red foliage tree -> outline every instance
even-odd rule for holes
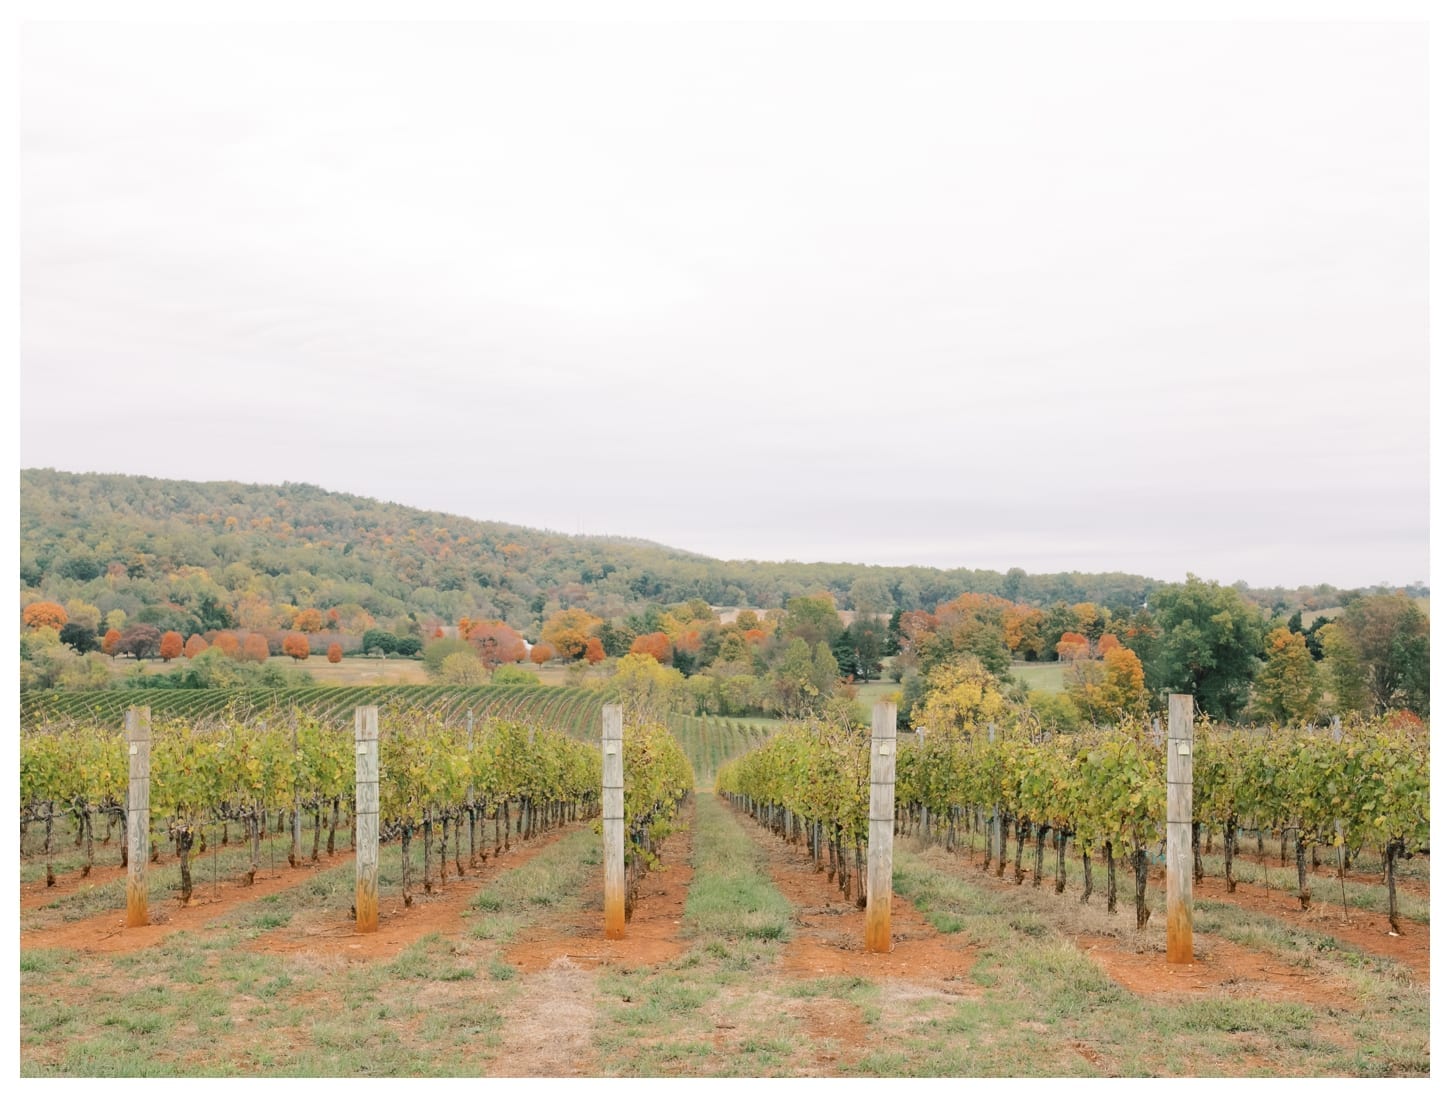
[[[241,657],[241,644],[236,634],[228,631],[222,631],[215,635],[213,641],[213,647],[220,649],[228,658],[237,659]]]
[[[244,660],[261,663],[265,663],[270,654],[266,639],[261,633],[249,633],[242,646],[241,657]]]
[[[1116,635],[1110,633],[1106,633],[1102,635],[1097,644],[1097,651],[1099,656],[1106,656],[1109,652],[1122,647],[1121,643]]]
[[[661,665],[667,664],[671,661],[672,647],[668,636],[662,632],[655,632],[641,635],[635,639],[631,646],[630,654],[640,654],[652,656]]]
[[[547,643],[541,642],[533,646],[529,653],[529,659],[540,667],[554,656],[554,649]]]
[[[599,663],[605,659],[605,652],[601,641],[596,637],[591,637],[586,646],[584,658],[589,664],[594,665]]]
[[[121,632],[118,629],[112,628],[107,630],[102,640],[102,650],[105,654],[114,658],[117,652],[118,646],[122,636]]]
[[[283,653],[298,661],[307,659],[310,654],[309,642],[304,634],[297,632],[291,632],[284,639],[282,645]]]
[[[343,657],[343,651],[339,642],[334,642],[328,646],[327,655],[327,659],[329,663],[335,664],[340,663]]]
[[[59,629],[68,622],[68,615],[64,608],[57,603],[46,601],[29,603],[22,612],[22,622],[25,627],[33,629],[47,627]]]
[[[467,638],[477,653],[481,663],[490,671],[501,664],[518,662],[524,659],[527,651],[523,637],[502,621],[470,622]]]
[[[159,648],[159,654],[164,663],[182,655],[184,644],[181,634],[176,631],[168,631],[161,636]]]
[[[183,652],[186,658],[191,659],[203,652],[209,647],[203,637],[198,634],[192,634],[187,640]]]

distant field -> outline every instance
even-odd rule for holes
[[[1054,693],[1061,693],[1064,689],[1064,665],[1057,662],[1034,663],[1014,662],[1011,667],[1011,674],[1027,683],[1029,689]]]

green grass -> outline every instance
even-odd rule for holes
[[[1015,662],[1011,665],[1010,672],[1013,676],[1025,682],[1029,690],[1045,691],[1051,693],[1061,693],[1064,689],[1065,664],[1053,661],[1048,662]]]
[[[791,906],[769,881],[759,849],[741,830],[716,796],[697,796],[693,861],[695,873],[685,906],[685,925],[692,937],[753,938],[775,941],[787,937],[792,913]]]

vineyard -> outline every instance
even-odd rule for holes
[[[24,691],[21,695],[21,724],[25,729],[70,720],[118,726],[128,708],[146,706],[158,720],[225,720],[243,722],[262,720],[272,711],[296,711],[331,727],[350,727],[356,707],[377,706],[382,710],[427,711],[446,723],[461,723],[471,709],[478,719],[496,718],[556,729],[578,740],[597,740],[600,703],[613,699],[607,691],[520,684],[499,686],[462,687],[443,685],[320,686],[279,690],[178,690],[153,688],[94,691]]]
[[[1195,963],[1177,980],[1143,914],[1154,905],[1147,872],[1161,857],[1165,749],[1151,727],[1128,726],[1061,738],[1009,726],[989,734],[903,736],[897,745],[897,850],[892,952],[862,953],[869,739],[847,723],[799,722],[769,736],[757,725],[676,715],[666,723],[626,722],[623,757],[628,929],[618,942],[601,938],[599,699],[593,691],[587,742],[539,722],[459,713],[455,690],[428,707],[382,709],[378,726],[381,934],[354,932],[354,729],[320,709],[255,707],[250,717],[155,718],[150,731],[151,926],[118,927],[128,751],[121,725],[72,717],[27,725],[21,734],[22,1072],[28,1074],[434,1074],[543,1075],[1411,1074],[1428,1071],[1428,869],[1428,735],[1387,721],[1314,732],[1195,727],[1195,828],[1206,872]],[[1389,938],[1358,918],[1325,914],[1325,885],[1357,862],[1360,893],[1375,862],[1413,898],[1397,918],[1416,973],[1376,953]],[[1296,864],[1297,894],[1282,871],[1269,900],[1266,839]],[[532,688],[536,709],[567,718],[575,692]],[[1117,912],[1117,872],[1126,863],[1137,881],[1135,908]],[[895,1051],[873,1053],[862,1018],[870,1010]],[[723,798],[690,798],[698,778],[714,769]],[[1093,880],[1106,865],[1106,906]]]
[[[1146,926],[1149,867],[1161,855],[1166,823],[1166,767],[1163,737],[1147,726],[1126,725],[1076,736],[1012,734],[923,735],[902,740],[897,761],[896,798],[899,832],[908,833],[934,820],[949,849],[983,835],[983,868],[1003,878],[1011,844],[1014,882],[1025,880],[1024,849],[1033,845],[1033,885],[1042,882],[1045,848],[1050,841],[1056,856],[1055,890],[1066,887],[1069,843],[1083,863],[1084,903],[1092,896],[1095,851],[1106,866],[1108,911],[1117,911],[1117,865],[1125,860],[1133,875],[1137,927]],[[1221,835],[1225,881],[1230,892],[1236,887],[1233,858],[1248,833],[1278,833],[1282,844],[1293,842],[1301,907],[1309,908],[1309,865],[1326,845],[1346,867],[1368,850],[1383,864],[1390,927],[1401,932],[1396,876],[1400,860],[1429,847],[1429,743],[1427,730],[1380,721],[1342,730],[1248,730],[1203,723],[1196,728],[1193,826],[1195,877],[1202,879],[1202,850]],[[716,787],[763,824],[792,841],[804,841],[814,861],[843,892],[864,904],[861,868],[867,831],[867,761],[865,740],[848,728],[815,723],[795,726],[755,751],[719,769]],[[1001,837],[987,842],[989,829]]]

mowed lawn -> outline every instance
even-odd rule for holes
[[[1014,662],[1011,667],[1011,674],[1025,682],[1030,690],[1043,691],[1051,693],[1061,693],[1064,689],[1064,665],[1057,662],[1042,662],[1036,663]]]

